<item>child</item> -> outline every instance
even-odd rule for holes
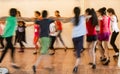
[[[110,43],[112,46],[115,52],[115,56],[114,54],[113,57],[118,57],[119,55],[119,50],[116,45],[115,42],[120,30],[119,31],[118,24],[118,19],[113,8],[108,8],[107,10],[109,17],[110,15],[111,21],[112,30],[112,34],[111,38]]]
[[[106,9],[104,6],[103,8],[101,8],[98,10],[98,14],[99,12],[100,16],[102,16],[102,17],[100,21],[100,31],[98,37],[99,42],[98,40],[99,48],[101,51],[102,49],[101,50],[102,46],[101,48],[102,42],[105,50],[103,51],[105,51],[104,54],[106,55],[102,55],[101,61],[103,62],[103,65],[108,65],[110,62],[109,52],[108,49],[108,45],[110,34],[110,16],[109,18],[106,14]]]
[[[45,61],[49,63],[51,63],[52,59],[51,60],[51,56],[48,55],[48,51],[50,43],[50,39],[49,34],[50,30],[49,29],[50,24],[54,21],[52,20],[47,18],[48,14],[48,13],[45,9],[42,13],[42,20],[37,20],[35,24],[38,24],[40,27],[41,31],[40,32],[40,37],[39,35],[40,38],[41,50],[40,54],[41,52],[41,54],[34,65],[33,65],[32,69],[33,68],[34,73],[36,73],[36,69],[39,64],[39,62],[42,62],[40,61],[44,59],[44,61]],[[47,65],[47,63],[46,63],[45,67],[46,66],[45,68],[52,68],[51,64]],[[45,60],[46,57],[48,59]],[[48,60],[49,60],[49,61],[48,62]]]
[[[62,24],[60,20],[58,19],[55,21],[55,22],[57,30],[58,30],[58,36],[57,37],[59,38],[65,49],[66,52],[67,47],[63,41],[63,40],[61,36],[62,30]],[[60,15],[60,13],[57,9],[55,12],[55,17],[58,18],[62,17]]]
[[[34,36],[33,43],[35,46],[35,52],[34,50],[33,54],[37,54],[38,44],[37,43],[39,39],[40,32],[40,28],[38,24],[34,24]],[[42,19],[41,15],[39,11],[35,11],[35,18],[34,19],[35,21],[40,20]]]
[[[16,32],[15,40],[14,44],[16,44],[18,42],[20,44],[20,48],[19,52],[24,52],[24,47],[25,47],[23,43],[21,42],[25,42],[26,44],[26,34],[25,27],[26,29],[25,22],[23,21],[18,21],[18,24]],[[21,15],[20,11],[17,11],[17,17],[21,17]]]
[[[0,21],[0,39],[1,49],[5,48],[4,47],[4,43],[3,42],[4,38],[2,36],[5,26],[5,22],[4,21]]]
[[[93,61],[88,64],[92,65],[92,68],[95,69],[96,68],[95,57],[95,48],[97,41],[97,35],[96,28],[95,28],[97,24],[98,26],[98,21],[96,13],[94,10],[95,9],[88,9],[90,8],[86,9],[85,14],[86,12],[86,23],[87,33],[88,31],[87,35],[88,49],[89,49],[90,61]]]
[[[20,68],[15,64],[15,54],[14,56],[15,52],[15,48],[13,47],[12,40],[15,30],[15,29],[17,25],[17,21],[16,17],[17,13],[17,9],[13,8],[11,8],[9,12],[10,14],[10,15],[6,20],[6,26],[4,30],[4,32],[2,36],[6,39],[6,43],[7,43],[5,47],[5,49],[2,53],[0,60],[0,64],[2,62],[9,48],[10,50],[11,48],[11,55],[12,63],[12,67],[16,68]]]
[[[66,22],[72,21],[72,22],[74,25],[72,34],[72,38],[74,47],[76,54],[76,58],[77,56],[76,62],[74,67],[73,72],[77,72],[78,70],[79,63],[80,61],[80,57],[81,51],[83,48],[83,39],[85,34],[86,36],[87,31],[86,30],[85,21],[85,17],[81,15],[80,16],[81,11],[79,7],[75,7],[74,10],[74,18],[59,18],[61,21]]]
[[[26,33],[25,28],[26,28],[25,23],[24,21],[18,21],[18,27],[17,27],[15,40],[16,42],[14,43],[18,42],[20,44],[20,48],[19,52],[24,52],[24,44],[21,42],[25,42],[26,44],[26,35],[25,37]]]
[[[56,39],[56,37],[58,34],[59,33],[56,28],[56,24],[55,23],[51,23],[50,26],[50,39],[51,37],[50,49],[54,51],[54,52],[50,51],[52,52],[48,54],[53,55],[54,55],[55,50],[54,48],[54,44]]]

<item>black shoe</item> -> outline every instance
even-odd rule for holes
[[[33,54],[37,54],[37,51],[34,51]]]
[[[36,66],[35,68],[34,64],[32,68],[34,73],[36,73]]]
[[[16,69],[20,69],[20,67],[16,65],[12,65],[12,67]]]
[[[96,65],[94,63],[92,66],[92,69],[96,69]]]
[[[68,48],[69,47],[65,47],[64,51],[66,52]]]
[[[101,62],[107,61],[106,60],[106,58],[104,57],[100,57]]]
[[[56,53],[54,52],[52,53],[48,54],[50,55],[54,55]]]
[[[118,58],[120,56],[118,55],[113,55],[114,58]]]
[[[104,65],[108,65],[110,62],[109,58],[108,60],[107,60],[102,64]]]
[[[91,62],[89,62],[89,65],[93,65],[93,63]]]
[[[78,67],[74,67],[73,72],[76,73],[77,73],[78,69]]]

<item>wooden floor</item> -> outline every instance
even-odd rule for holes
[[[61,49],[57,49],[59,50],[56,50],[56,53],[53,57],[52,55],[53,61],[54,70],[53,68],[52,70],[44,69],[42,66],[42,62],[39,66],[37,70],[37,74],[73,74],[72,72],[75,61],[75,57],[73,53],[73,50],[72,49],[68,49],[67,52],[63,52],[65,51]],[[79,69],[77,74],[120,74],[120,68],[117,67],[117,61],[112,58],[114,57],[112,57],[114,53],[113,54],[113,50],[111,50],[109,51],[111,56],[110,57],[110,62],[109,66],[103,66],[101,63],[99,58],[100,56],[98,50],[97,53],[96,59],[97,64],[97,68],[95,70],[91,69],[92,68],[88,65],[89,61],[89,57],[87,52],[86,50],[82,53],[81,58],[81,62],[79,66]],[[1,65],[3,67],[4,67],[8,68],[11,74],[33,74],[32,67],[32,66],[36,61],[37,57],[38,59],[39,54],[37,55],[33,55],[33,50],[35,49],[26,49],[24,53],[21,53],[17,52],[19,50],[16,50],[16,60],[17,64],[19,64],[21,67],[21,69],[17,70],[11,67],[10,58],[10,50],[5,57]]]

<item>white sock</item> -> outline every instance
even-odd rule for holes
[[[75,65],[75,67],[79,65],[80,59],[81,58],[77,58]]]
[[[115,55],[119,55],[119,52],[116,52]]]

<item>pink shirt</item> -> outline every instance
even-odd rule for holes
[[[100,21],[100,33],[106,33],[104,32],[111,33],[110,30],[110,17],[106,16],[103,16],[101,20]]]

